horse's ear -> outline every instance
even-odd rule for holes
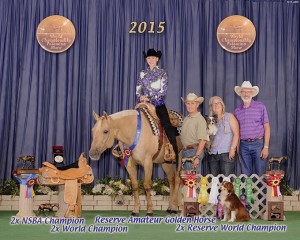
[[[103,115],[107,121],[108,117],[108,116],[106,112],[104,110]]]
[[[101,117],[97,114],[97,113],[93,111],[93,116],[96,121]]]

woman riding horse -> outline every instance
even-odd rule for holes
[[[176,130],[171,124],[167,109],[164,102],[164,99],[167,93],[168,79],[167,73],[164,69],[160,68],[157,64],[162,55],[161,51],[156,51],[153,49],[148,49],[147,53],[143,52],[148,66],[147,70],[142,70],[139,74],[139,78],[137,84],[136,90],[136,94],[140,102],[149,102],[155,106],[156,113],[159,119],[172,146],[176,156],[176,163],[178,163],[178,147],[176,141]]]
[[[140,205],[137,172],[137,165],[144,167],[144,187],[146,195],[147,205],[147,215],[153,215],[153,205],[150,192],[152,185],[152,179],[153,163],[162,164],[162,167],[167,176],[170,187],[170,194],[168,211],[172,213],[178,211],[178,199],[179,187],[181,182],[179,172],[173,164],[166,163],[164,159],[164,149],[167,143],[166,138],[163,139],[162,147],[159,149],[159,136],[153,134],[152,129],[146,116],[140,110],[126,110],[108,116],[106,113],[101,117],[94,112],[94,117],[96,122],[92,130],[93,139],[89,153],[91,160],[98,160],[103,152],[107,149],[112,147],[116,139],[129,148],[124,149],[124,154],[127,159],[124,164],[131,180],[135,205],[131,214],[137,216],[140,210]],[[178,153],[176,141],[175,132],[171,125],[167,111],[164,102],[167,86],[167,76],[166,72],[158,67],[157,62],[162,54],[150,48],[145,56],[149,66],[147,70],[141,72],[137,88],[137,94],[140,98],[140,101],[149,101],[156,106],[156,111],[163,125],[171,143],[176,153],[176,159],[178,159]]]

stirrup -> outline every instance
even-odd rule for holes
[[[164,158],[164,160],[168,162],[172,162],[174,159],[175,161],[176,155],[172,145],[168,142],[165,147]]]

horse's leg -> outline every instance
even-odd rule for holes
[[[181,204],[182,206],[182,195],[181,191],[182,187],[182,180],[180,176],[180,172],[182,167],[182,154],[180,151],[179,158],[178,169],[176,170],[175,177],[174,198],[175,200],[175,205],[178,210],[178,208]]]
[[[152,216],[153,214],[153,204],[151,199],[151,195],[152,179],[152,175],[153,167],[152,158],[150,157],[145,157],[144,170],[145,176],[144,183],[144,187],[146,196],[147,204],[147,216]]]
[[[180,170],[177,170],[175,174],[175,182],[174,193],[175,205],[178,210],[178,208],[181,204],[182,206],[182,195],[181,191],[182,187],[182,180],[180,176]]]
[[[167,211],[169,213],[177,213],[177,204],[176,197],[177,199],[175,184],[175,165],[168,163],[164,163],[163,162],[162,167],[167,176],[168,182],[170,187],[170,191],[169,204]]]
[[[140,206],[139,191],[138,187],[137,170],[137,165],[136,165],[133,163],[131,163],[131,165],[126,167],[128,173],[131,180],[132,187],[134,199],[134,208],[132,212],[133,217],[134,216],[138,216],[139,214]]]

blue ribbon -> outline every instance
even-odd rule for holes
[[[28,186],[27,183],[31,180],[35,180],[36,178],[36,174],[26,174],[26,179],[24,179],[20,178],[15,175],[14,176],[21,185],[25,185],[27,187],[26,194],[26,198],[32,198],[32,187],[34,186]]]
[[[124,165],[126,167],[128,166],[129,160],[132,154],[133,149],[135,148],[140,138],[141,132],[142,123],[141,118],[141,114],[140,109],[137,109],[138,114],[137,121],[137,130],[135,138],[133,144],[128,148],[126,148],[125,144],[123,144],[124,148],[124,155],[125,155],[122,161],[121,160],[121,165]]]

